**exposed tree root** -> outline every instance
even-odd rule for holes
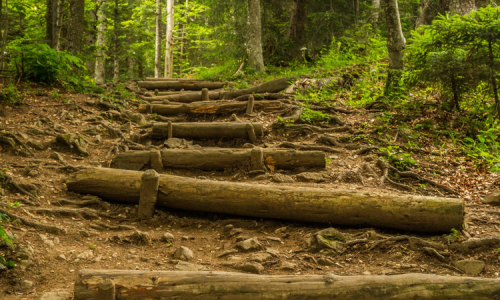
[[[445,257],[439,253],[436,249],[428,247],[423,247],[424,251],[429,255],[435,257],[442,262],[446,261]]]
[[[16,144],[20,145],[28,151],[32,157],[35,157],[35,154],[27,147],[25,143],[24,143],[12,133],[6,131],[2,131],[1,133],[0,131],[0,136],[4,138],[9,138],[13,140]]]
[[[18,191],[27,196],[32,200],[38,200],[38,198],[27,191],[17,184],[14,180],[10,175],[4,173],[3,175],[8,183],[12,184]]]
[[[457,251],[465,254],[470,253],[473,251],[478,252],[476,251],[481,251],[489,249],[492,247],[497,247],[500,242],[500,237],[490,237],[481,239],[471,240],[460,243],[453,243],[448,247],[452,251]]]
[[[23,224],[34,228],[42,231],[50,233],[59,235],[63,235],[67,234],[67,230],[66,229],[55,226],[47,225],[28,220],[28,219],[23,218],[13,214],[8,211],[1,209],[0,208],[0,213],[7,215],[11,220],[18,220],[23,223]]]
[[[95,210],[88,208],[68,209],[58,208],[54,209],[44,208],[34,208],[32,209],[27,209],[27,211],[32,212],[45,214],[56,215],[61,215],[68,216],[81,219],[99,219],[101,214]],[[104,213],[103,217],[108,217],[108,215]]]
[[[110,208],[110,204],[107,202],[97,199],[85,200],[81,200],[77,201],[65,199],[58,199],[50,203],[53,205],[57,204],[62,205],[70,205],[82,207],[97,205],[106,210]]]
[[[114,226],[108,225],[104,223],[93,223],[95,224],[90,224],[90,227],[99,230],[106,230],[104,229],[110,230],[121,231],[132,230],[137,231],[137,228],[133,226],[126,225],[122,225]]]
[[[401,235],[403,236],[399,236],[391,237],[381,240],[376,241],[371,247],[366,250],[369,251],[370,251],[374,249],[387,242],[394,241],[408,241],[410,237],[405,235]]]

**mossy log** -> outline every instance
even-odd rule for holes
[[[74,287],[74,300],[98,300],[98,285],[105,280],[112,280],[115,285],[116,298],[122,300],[157,299],[195,299],[240,300],[246,299],[259,300],[305,299],[312,300],[316,299],[369,300],[406,300],[410,299],[433,300],[453,299],[458,300],[474,300],[498,299],[500,295],[500,280],[493,278],[482,278],[451,276],[442,276],[429,274],[377,275],[340,276],[331,274],[321,275],[260,275],[213,271],[146,271],[124,270],[93,270],[85,269],[79,271]]]
[[[227,114],[243,112],[247,109],[247,103],[239,101],[203,101],[186,104],[181,104],[177,103],[173,104],[144,104],[139,106],[139,112],[144,113],[148,112],[149,107],[151,113],[155,113],[159,115],[167,116],[181,114],[181,113],[188,114]],[[279,101],[259,101],[254,103],[254,110],[261,111],[274,111],[282,108],[282,103]]]
[[[213,89],[219,89],[223,87],[224,83],[220,82],[200,81],[140,81],[137,83],[140,88],[144,88],[150,90],[160,89],[181,90],[189,90],[200,91],[204,88]]]
[[[248,138],[248,135],[245,122],[212,122],[210,123],[172,123],[172,137],[179,138],[204,139],[227,138]],[[168,123],[155,123],[152,128],[152,138],[168,138]],[[263,136],[263,128],[262,123],[248,123],[253,125],[256,136]]]
[[[164,168],[180,168],[210,170],[222,170],[235,167],[242,167],[250,164],[252,149],[233,149],[205,148],[203,149],[167,149],[160,151],[162,163]],[[264,161],[278,169],[315,168],[325,168],[326,164],[325,155],[323,151],[308,151],[282,150],[266,148],[263,149]],[[131,170],[143,170],[151,165],[151,151],[127,151],[116,156],[111,163],[112,168]]]
[[[204,180],[168,175],[161,175],[159,181],[158,206],[197,211],[238,215],[261,218],[271,218],[354,226],[378,227],[425,232],[448,232],[453,228],[461,228],[464,216],[464,203],[462,199],[389,194],[374,192],[351,191],[321,188],[296,187],[272,185],[265,185]],[[104,199],[120,202],[138,203],[142,172],[116,169],[97,168],[83,170],[70,176],[66,183],[69,191],[99,196]]]

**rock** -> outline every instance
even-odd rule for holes
[[[475,260],[463,260],[455,263],[456,267],[467,273],[465,274],[476,275],[480,273],[484,270],[485,264],[483,261]]]
[[[93,257],[93,251],[89,250],[87,250],[83,252],[78,255],[77,254],[77,259],[89,259]]]
[[[193,142],[191,141],[186,141],[185,139],[173,138],[169,138],[168,140],[164,142],[164,144],[167,148],[174,149],[184,149],[188,148],[193,145]]]
[[[32,246],[28,245],[20,245],[15,255],[16,258],[23,259],[29,259],[33,256],[34,252],[34,250]]]
[[[500,205],[500,190],[496,190],[484,197],[482,201],[483,203],[491,205]]]
[[[50,154],[49,158],[53,159],[60,162],[64,164],[67,164],[66,160],[58,153],[56,152],[52,152],[54,153]]]
[[[244,240],[236,244],[236,247],[243,251],[252,251],[259,250],[263,247],[262,246],[256,237],[253,238]]]
[[[334,262],[326,258],[322,257],[317,260],[317,262],[318,264],[324,266],[330,266],[334,265]]]
[[[279,251],[273,248],[268,248],[270,247],[266,248],[266,252],[270,254],[275,257],[278,257],[280,253]]]
[[[281,270],[288,271],[294,271],[296,268],[297,267],[296,264],[290,263],[291,262],[282,261],[280,267]]]
[[[347,241],[346,240],[345,236],[335,228],[327,228],[317,232],[316,235],[319,235],[325,238],[332,240],[337,240],[343,242]]]
[[[228,232],[232,230],[234,227],[232,224],[227,224],[229,225],[224,226],[224,232]]]
[[[24,259],[19,262],[19,267],[24,270],[25,269],[29,267],[32,263],[32,261],[30,260]]]
[[[152,242],[151,239],[148,234],[143,232],[137,231],[134,232],[134,233],[129,236],[128,235],[128,239],[134,244],[139,245],[151,245]]]
[[[90,237],[90,233],[88,231],[84,230],[80,230],[79,232],[78,230],[78,234],[79,234],[83,237]]]
[[[266,239],[269,240],[277,242],[282,243],[282,240],[280,238],[271,236],[266,236]]]
[[[34,285],[32,281],[27,280],[23,280],[22,282],[21,280],[21,289],[26,290],[31,289],[33,286]]]
[[[53,292],[46,292],[34,299],[37,300],[63,300],[70,299],[73,293],[71,292],[60,291],[57,291]]]
[[[70,134],[60,134],[56,136],[56,142],[61,145],[68,147],[71,149],[76,149],[79,154],[86,156],[88,156],[87,145],[88,145],[84,138],[82,136],[72,133],[68,133]]]
[[[181,246],[175,251],[174,255],[174,259],[180,259],[178,260],[188,261],[192,259],[193,259],[194,255],[193,256],[193,251],[186,247],[182,246]]]
[[[272,176],[272,181],[279,183],[292,183],[294,182],[293,178],[287,175],[282,174],[278,173]]]
[[[240,228],[234,228],[230,230],[228,234],[229,238],[230,237],[244,233],[242,232],[244,231]]]
[[[217,258],[219,258],[235,253],[239,252],[235,249],[229,249],[231,250],[227,250],[222,252],[218,255],[217,254]]]
[[[317,251],[324,249],[330,249],[340,254],[344,252],[344,246],[345,238],[343,234],[333,228],[329,228],[320,231],[316,233],[315,237],[311,238],[311,242],[310,243],[312,248]]]
[[[247,260],[261,263],[266,261],[272,258],[272,255],[266,252],[260,252],[256,253],[250,254]]]
[[[139,125],[143,125],[146,124],[146,120],[144,116],[143,115],[139,113],[135,113],[127,110],[121,113],[121,117],[129,120]]]
[[[167,232],[167,233],[164,234],[161,238],[161,242],[169,243],[173,243],[174,239],[175,239],[173,234]]]
[[[120,130],[123,132],[130,132],[133,128],[132,123],[130,122],[128,122],[124,124],[120,127]]]
[[[328,180],[328,175],[321,173],[306,172],[298,174],[296,176],[297,181],[304,182],[312,182],[317,183],[326,181],[327,178]]]
[[[27,175],[31,177],[35,177],[39,175],[39,171],[35,170],[30,170]]]
[[[403,254],[401,252],[398,252],[394,253],[392,257],[395,259],[401,259],[403,258]]]
[[[46,149],[48,147],[40,142],[30,140],[25,144],[30,147],[36,150],[42,151]]]
[[[247,262],[243,264],[238,264],[233,266],[233,268],[246,272],[257,274],[260,274],[264,269],[264,268],[260,263],[254,262]]]
[[[196,264],[194,264],[182,261],[179,261],[178,264],[175,265],[175,270],[184,271],[195,271],[204,270],[205,268],[204,266]]]
[[[66,256],[63,254],[59,254],[61,255],[57,256],[57,259],[63,261],[67,260],[66,259]]]

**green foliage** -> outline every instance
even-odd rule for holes
[[[16,86],[12,84],[10,84],[5,87],[0,88],[0,106],[4,105],[13,104],[21,104],[21,94],[18,90]]]
[[[493,172],[500,173],[500,142],[498,141],[500,134],[500,129],[496,128],[491,128],[485,131],[482,130],[476,137],[476,140],[469,137],[464,138],[463,142],[464,144],[464,150],[468,156],[474,159],[479,160],[485,161],[488,166],[490,166],[490,170]]]
[[[320,111],[316,111],[312,110],[307,107],[303,107],[303,114],[302,112],[301,119],[302,121],[307,123],[328,122],[331,120],[331,116]]]
[[[458,230],[457,230],[454,228],[452,228],[449,235],[446,236],[447,239],[451,241],[460,241],[461,239],[459,235],[458,234]]]
[[[44,44],[29,44],[16,47],[14,49],[17,54],[16,64],[20,69],[21,75],[26,79],[37,83],[52,84],[57,80],[66,81],[75,81],[76,76],[71,74],[75,72],[74,68],[79,68],[84,69],[84,67],[81,60],[65,51],[57,51]]]

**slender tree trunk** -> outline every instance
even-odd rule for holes
[[[128,79],[131,80],[134,78],[134,58],[131,56],[130,56],[127,58],[128,62]]]
[[[260,4],[260,0],[247,0],[248,10],[247,37],[248,38],[247,45],[248,50],[249,54],[249,66],[258,72],[265,72],[265,68],[263,60],[262,46],[261,35],[261,21]]]
[[[85,0],[70,0],[70,7],[69,5],[70,14],[68,28],[68,50],[71,54],[76,55],[81,49],[84,30],[84,11]]]
[[[290,19],[289,25],[285,34],[285,39],[289,39],[293,41],[294,46],[290,54],[293,59],[303,60],[301,53],[301,49],[304,45],[305,35],[305,26],[307,18],[306,8],[307,0],[294,0],[292,11]]]
[[[400,75],[404,68],[404,55],[403,51],[406,45],[406,41],[403,35],[397,0],[383,0],[385,14],[387,27],[387,44],[389,55],[389,71],[386,86],[386,94],[392,89],[392,85],[398,81]]]
[[[166,36],[165,59],[165,63],[164,78],[173,78],[173,32],[175,24],[174,23],[174,0],[167,0],[167,6],[166,15],[167,19],[166,24],[167,22],[166,31]]]
[[[156,0],[156,26],[155,47],[155,76],[153,77],[157,78],[161,77],[161,11],[160,0]]]
[[[380,0],[372,0],[372,9],[371,20],[372,28],[376,30],[378,29],[379,16],[380,8]],[[422,0],[424,1],[426,0]]]
[[[464,15],[469,14],[473,11],[477,10],[475,0],[450,0],[450,4],[449,9],[453,14]]]
[[[488,46],[490,65],[490,78],[491,78],[494,95],[496,111],[497,111],[497,117],[500,118],[500,101],[498,93],[498,89],[494,66],[495,66],[495,59],[492,45],[492,41],[488,41]]]
[[[64,4],[65,4],[64,0],[61,0],[60,4],[59,2],[58,5],[58,11],[56,27],[55,39],[54,44],[55,44],[54,49],[58,51],[60,50],[60,42],[62,27],[63,18],[64,10]]]
[[[105,84],[105,53],[106,41],[107,19],[106,15],[107,11],[107,2],[103,1],[99,9],[98,14],[98,24],[99,22],[98,31],[96,44],[97,52],[96,58],[95,77],[95,84]]]
[[[46,21],[46,37],[47,43],[50,47],[55,49],[57,45],[58,28],[59,4],[59,0],[47,0]]]
[[[429,4],[429,0],[421,0],[420,3],[420,13],[415,26],[416,28],[423,25],[426,25],[427,21],[426,22]]]
[[[3,68],[4,59],[5,55],[5,48],[7,43],[8,27],[8,0],[5,0],[5,19],[4,24],[3,37],[0,49],[0,68]],[[0,15],[0,17],[2,12],[0,8]],[[1,8],[2,3],[0,1],[0,6]],[[3,82],[3,77],[2,79],[2,84]]]
[[[97,20],[97,14],[99,10],[99,4],[97,1],[93,1],[94,9],[87,11],[87,18],[90,22],[89,30],[84,31],[85,41],[85,45],[90,48],[96,46],[97,36],[97,30],[96,29],[98,25]],[[95,56],[89,57],[86,63],[86,67],[91,78],[95,78],[95,67],[96,65]]]
[[[179,30],[181,30],[180,41],[179,61],[179,76],[181,77],[182,72],[183,68],[183,58],[185,58],[185,33],[188,22],[188,16],[187,18],[188,8],[188,0],[186,0],[185,3],[185,11],[184,16],[186,20],[186,23],[179,26]]]
[[[119,71],[119,58],[120,54],[119,35],[119,28],[120,24],[119,17],[119,11],[118,0],[115,0],[114,13],[114,60],[113,75],[114,73],[113,79],[115,82],[119,81],[120,76]]]

